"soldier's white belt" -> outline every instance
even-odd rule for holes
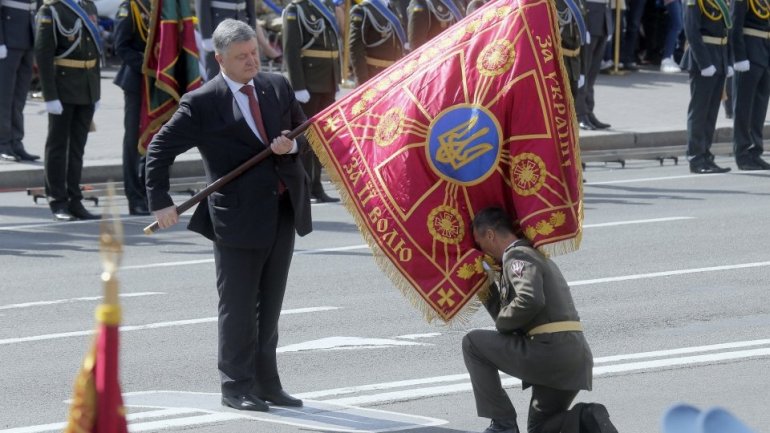
[[[578,321],[561,321],[559,322],[554,322],[541,325],[537,326],[533,328],[527,332],[527,336],[532,336],[540,334],[553,333],[559,332],[574,331],[583,331],[582,324]]]
[[[241,11],[246,9],[246,2],[232,3],[221,1],[215,1],[210,2],[211,7],[213,8],[231,10]]]
[[[708,36],[702,36],[702,39],[704,43],[714,45],[726,45],[727,43],[728,38],[726,37],[721,37],[723,38],[718,37]]]
[[[10,0],[0,0],[0,5],[11,8],[16,9],[28,11],[35,11],[37,7],[36,2],[30,3],[18,1]]]
[[[770,32],[762,31],[756,29],[748,28],[744,28],[743,31],[744,35],[747,35],[766,39],[770,39]]]
[[[335,51],[318,50],[310,49],[306,49],[301,51],[301,57],[307,57],[329,59],[337,59],[339,56],[339,52],[335,50]]]
[[[580,47],[579,47],[575,49],[570,49],[562,48],[562,52],[564,56],[571,57],[577,57],[580,53]]]
[[[367,56],[365,59],[366,59],[366,64],[373,66],[382,68],[386,68],[395,63],[394,61],[379,59]]]
[[[84,69],[88,69],[92,68],[96,66],[96,59],[90,60],[83,60],[61,59],[54,59],[54,64],[59,66],[66,67]]]

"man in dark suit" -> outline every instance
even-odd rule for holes
[[[124,191],[128,202],[129,214],[134,215],[149,215],[144,178],[144,158],[138,151],[141,99],[141,83],[143,78],[142,69],[148,31],[151,5],[149,0],[129,0],[123,2],[118,12],[118,17],[114,33],[114,45],[117,56],[122,60],[122,64],[114,80],[115,84],[121,87],[124,93],[124,132],[122,158]]]
[[[726,77],[730,74],[732,67],[728,66],[729,56],[729,45],[728,30],[732,25],[729,10],[724,0],[717,0],[713,2],[703,2],[695,0],[686,0],[685,13],[685,33],[688,45],[681,61],[681,67],[689,72],[691,100],[688,107],[687,122],[687,156],[691,172],[701,174],[730,172],[730,167],[720,167],[714,163],[714,156],[710,151],[714,136],[719,108]]]
[[[0,2],[0,160],[9,161],[33,161],[40,159],[38,155],[29,154],[25,149],[22,142],[24,135],[24,123],[23,112],[30,84],[32,73],[34,38],[34,18],[38,3],[34,0]]]
[[[294,246],[295,232],[302,237],[312,231],[307,175],[297,156],[298,144],[283,135],[305,122],[305,117],[287,80],[279,74],[259,73],[259,55],[254,28],[237,20],[226,19],[213,32],[213,41],[221,72],[200,88],[183,96],[177,111],[150,143],[147,154],[146,171],[149,205],[162,229],[178,223],[178,214],[169,193],[169,170],[176,156],[196,146],[202,157],[209,183],[225,175],[269,146],[274,154],[210,195],[206,202],[199,204],[187,227],[213,241],[219,299],[219,367],[223,405],[242,410],[268,411],[267,402],[284,406],[301,406],[302,402],[283,391],[277,368],[278,323]]]
[[[522,380],[523,388],[533,387],[527,429],[528,433],[556,433],[569,430],[565,428],[567,411],[579,390],[591,390],[593,360],[568,284],[556,264],[534,248],[528,240],[517,237],[511,217],[501,208],[493,207],[481,210],[475,217],[472,226],[474,241],[483,252],[492,257],[502,267],[499,282],[491,285],[484,305],[495,322],[495,330],[479,329],[470,331],[463,339],[462,346],[465,363],[470,375],[478,415],[493,420],[484,433],[519,433],[516,411],[501,384],[499,370]],[[581,429],[575,431],[617,433],[604,405],[593,403],[582,407],[577,415]]]
[[[758,3],[751,0],[735,0],[733,4],[733,24],[731,36],[733,47],[735,76],[734,77],[734,129],[733,140],[735,160],[740,170],[770,170],[770,163],[761,158],[763,151],[763,131],[770,98],[770,9],[757,6],[765,3]]]

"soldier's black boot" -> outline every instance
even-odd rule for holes
[[[20,160],[25,161],[35,161],[40,159],[40,156],[28,153],[25,149],[22,143],[20,142],[14,142],[11,147],[13,152]]]
[[[502,419],[500,420],[492,419],[490,425],[483,433],[520,433],[520,432],[516,423],[516,418],[512,419]]]
[[[592,403],[587,405],[582,411],[580,416],[581,432],[590,433],[618,433],[616,427],[611,423],[608,411],[604,405],[597,403]]]

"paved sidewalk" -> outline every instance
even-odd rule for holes
[[[683,73],[670,75],[651,69],[620,76],[600,75],[596,88],[596,106],[595,113],[600,120],[611,124],[612,128],[606,131],[581,131],[581,149],[586,150],[608,149],[633,146],[682,145],[681,155],[685,155],[686,113],[689,100],[689,89],[687,74]],[[123,95],[121,89],[111,83],[116,70],[104,70],[102,81],[102,99],[95,117],[96,131],[90,134],[84,157],[83,183],[122,179],[121,159],[123,130]],[[0,162],[0,190],[21,189],[43,185],[43,162],[29,163]],[[26,129],[25,146],[29,153],[42,155],[47,131],[47,119],[44,103],[39,100],[28,100],[25,110],[25,125]],[[202,175],[202,169],[197,152],[193,150],[179,157],[172,175],[180,177]],[[732,133],[732,121],[726,119],[721,110],[718,125],[717,141],[729,141]]]

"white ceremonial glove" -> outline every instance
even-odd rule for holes
[[[701,70],[701,75],[704,77],[711,77],[715,75],[716,71],[715,65],[711,65],[706,68]]]
[[[734,74],[734,69],[732,66],[728,66],[727,68],[727,72],[726,77],[729,78],[733,76]]]
[[[579,77],[577,85],[578,88],[582,88],[585,84],[585,75],[581,74]]]
[[[63,113],[63,107],[60,100],[56,99],[58,100],[46,101],[45,103],[46,107],[46,111],[50,114],[55,115],[59,115]]]
[[[214,50],[213,39],[203,39],[201,43],[203,49],[209,52],[215,51]]]
[[[306,103],[309,101],[310,97],[310,93],[306,90],[298,90],[300,91],[295,91],[295,97],[298,102],[302,103]]]
[[[0,59],[2,59],[6,58],[8,53],[6,45],[2,44],[0,44]]]
[[[585,42],[585,46],[586,45],[590,44],[591,40],[591,37],[590,32],[586,32]]]
[[[411,47],[409,42],[406,42],[404,45],[404,51],[407,53],[411,51]]]
[[[733,67],[735,71],[741,72],[745,72],[750,70],[750,64],[749,60],[741,60],[743,61],[736,62]]]

